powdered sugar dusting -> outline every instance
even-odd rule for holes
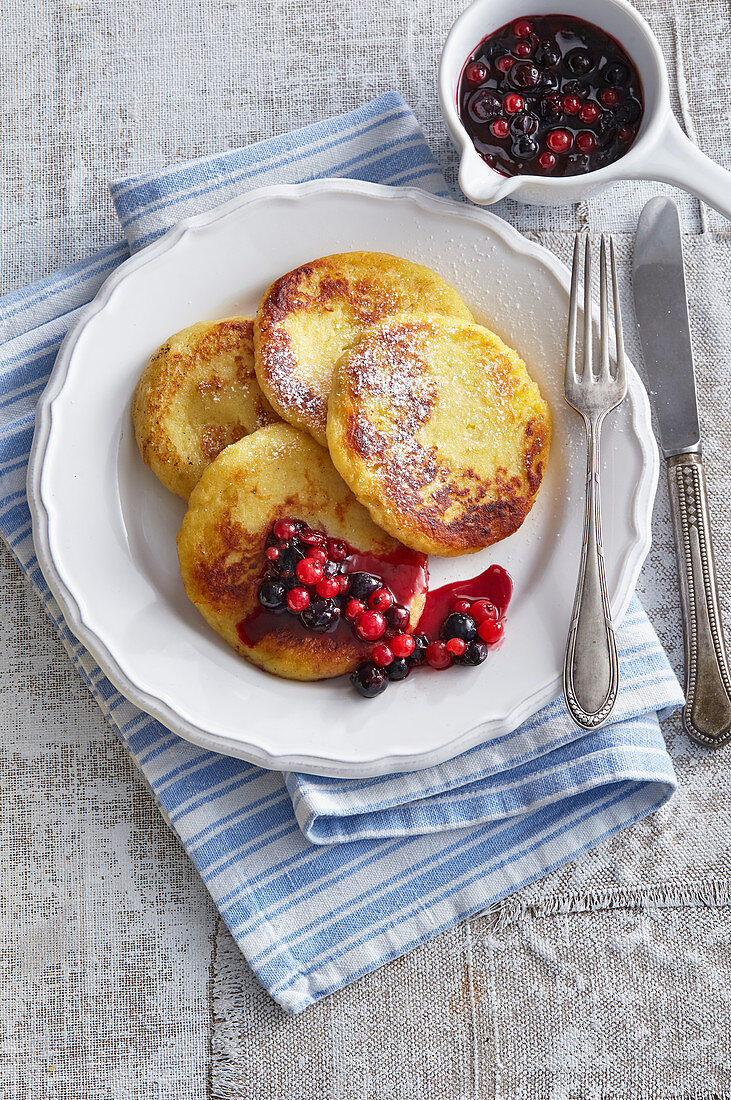
[[[370,332],[348,354],[343,364],[344,407],[347,411],[345,444],[361,467],[362,481],[355,490],[367,498],[377,522],[396,524],[396,532],[408,542],[408,531],[419,541],[409,543],[432,552],[458,552],[488,545],[512,533],[522,522],[533,500],[521,477],[502,468],[479,470],[479,450],[472,465],[461,460],[457,469],[451,459],[440,453],[438,442],[430,443],[424,430],[440,400],[440,388],[430,364],[431,340],[451,323],[423,316],[393,318]],[[470,378],[454,379],[460,389],[469,390]],[[486,362],[486,375],[493,373]]]

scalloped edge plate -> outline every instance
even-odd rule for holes
[[[69,626],[119,691],[178,735],[214,751],[241,757],[266,768],[345,776],[367,776],[428,767],[511,731],[560,693],[562,657],[577,573],[582,530],[585,462],[582,420],[562,402],[562,383],[569,272],[555,257],[491,213],[409,188],[388,187],[351,180],[323,180],[256,190],[182,223],[116,269],[68,333],[39,406],[27,479],[38,562]],[[503,645],[478,673],[457,669],[437,675],[416,674],[372,702],[359,699],[342,680],[305,684],[279,680],[242,661],[211,631],[183,595],[173,540],[185,506],[162,488],[137,455],[129,414],[132,390],[148,355],[171,333],[201,318],[251,311],[273,278],[314,256],[354,249],[387,250],[430,265],[460,290],[477,317],[519,350],[552,406],[555,434],[547,475],[535,506],[519,533],[472,558],[431,560],[432,585],[475,574],[496,560],[510,570],[517,584]],[[604,424],[602,490],[608,582],[616,622],[624,615],[651,542],[651,516],[659,465],[646,392],[635,370],[628,364],[628,398]]]

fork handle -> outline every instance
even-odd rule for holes
[[[719,747],[731,739],[731,684],[720,618],[704,469],[699,455],[676,455],[668,459],[670,498],[679,570],[686,662],[686,701],[683,711],[683,723],[691,739],[709,747]]]
[[[608,717],[616,701],[619,679],[617,648],[607,588],[601,528],[600,489],[600,439],[603,416],[585,419],[587,438],[587,475],[585,520],[580,568],[564,663],[563,685],[566,704],[573,720],[581,727],[588,730],[596,728]]]

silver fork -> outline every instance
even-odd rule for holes
[[[586,508],[580,569],[565,655],[563,677],[564,696],[571,716],[578,725],[591,730],[606,720],[616,701],[619,679],[617,649],[607,588],[602,540],[600,500],[600,435],[605,415],[621,403],[626,393],[625,364],[614,247],[610,237],[609,247],[616,346],[615,371],[610,370],[607,244],[602,236],[600,250],[600,340],[598,373],[593,366],[592,311],[592,262],[590,241],[587,235],[583,250],[577,235],[574,249],[564,388],[565,400],[583,417],[587,436]],[[583,370],[577,371],[577,322],[580,273],[582,250],[584,254],[584,315]]]

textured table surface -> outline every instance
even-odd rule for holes
[[[0,750],[1,1000],[0,1098],[41,1100],[249,1100],[435,1100],[505,1098],[731,1098],[731,748],[712,755],[689,744],[673,720],[665,728],[680,780],[680,793],[660,813],[501,905],[291,1020],[258,987],[140,781],[70,664],[7,550],[0,551]],[[463,0],[390,0],[180,0],[4,0],[0,53],[2,187],[0,191],[1,293],[119,238],[106,183],[128,173],[245,143],[342,111],[392,87],[401,90],[414,109],[448,178],[455,182],[455,162],[440,121],[434,80],[437,51]],[[731,227],[719,216],[677,192],[683,221],[706,453],[726,621],[731,623],[729,316],[731,297]],[[710,154],[731,167],[731,122],[726,75],[731,67],[731,17],[725,0],[644,0],[639,4],[660,37],[671,73],[674,106],[687,131]],[[620,250],[630,352],[636,355],[627,277],[631,237],[641,205],[660,186],[620,185],[592,204],[551,211],[503,203],[496,211],[566,260],[576,228],[614,231]],[[639,591],[679,671],[682,651],[666,492],[662,484],[655,511],[653,544]]]

